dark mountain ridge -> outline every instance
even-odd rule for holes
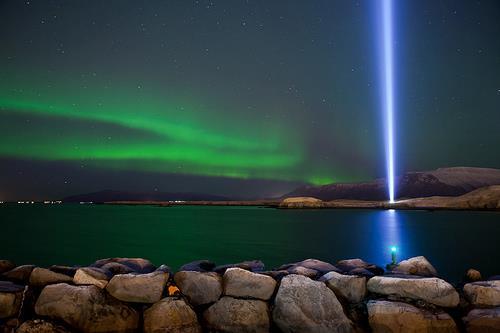
[[[467,167],[451,167],[449,168],[440,168],[432,171],[416,172],[408,172],[396,178],[396,194],[397,198],[411,198],[435,196],[459,196],[481,187],[493,185],[500,185],[500,169]],[[338,199],[371,200],[387,200],[386,179],[377,179],[370,182],[334,184],[319,186],[303,186],[283,196],[284,198],[291,197],[314,197],[326,201]]]

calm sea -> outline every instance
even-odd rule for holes
[[[398,260],[423,254],[432,262],[442,276],[456,282],[468,268],[477,268],[486,276],[500,273],[500,213],[486,212],[355,210],[283,210],[255,207],[220,207],[188,206],[166,207],[144,206],[80,205],[18,205],[2,204],[0,208],[0,258],[12,259],[17,265],[31,263],[44,266],[55,264],[74,265],[87,265],[100,258],[111,257],[145,257],[158,265],[164,263],[175,269],[184,263],[199,259],[209,259],[221,264],[261,258],[269,269],[286,263],[309,258],[316,258],[334,263],[339,259],[360,258],[383,266],[390,261],[390,246],[397,246]]]

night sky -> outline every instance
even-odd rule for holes
[[[242,197],[277,196],[303,183],[319,184],[367,180],[384,176],[385,164],[380,98],[379,58],[377,48],[376,1],[186,1],[88,1],[11,1],[0,1],[0,200],[55,199],[71,194],[109,189],[136,191],[193,191]],[[395,9],[397,105],[396,109],[397,173],[449,166],[474,166],[500,168],[500,0],[476,1],[397,0]]]

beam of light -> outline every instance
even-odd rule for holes
[[[380,12],[382,29],[382,54],[381,58],[382,78],[382,85],[383,89],[382,100],[385,128],[386,169],[389,199],[392,204],[395,198],[395,183],[394,178],[395,168],[394,121],[394,110],[395,106],[394,97],[394,70],[393,47],[394,40],[393,31],[393,0],[381,0]]]

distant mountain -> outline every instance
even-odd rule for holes
[[[198,193],[181,192],[177,193],[163,192],[132,192],[109,190],[104,190],[102,191],[77,195],[67,197],[62,199],[62,201],[67,203],[76,202],[90,202],[99,203],[117,201],[172,201],[176,200],[185,201],[226,201],[231,199],[221,196]]]
[[[450,168],[441,168],[432,171],[416,172],[408,172],[396,179],[396,192],[398,198],[410,198],[436,196],[459,196],[481,187],[493,185],[500,185],[500,169],[465,167],[452,167]],[[338,199],[373,200],[384,200],[387,198],[386,179],[378,179],[371,182],[355,183],[334,184],[319,186],[303,186],[285,195],[284,197],[314,197],[326,201]]]

